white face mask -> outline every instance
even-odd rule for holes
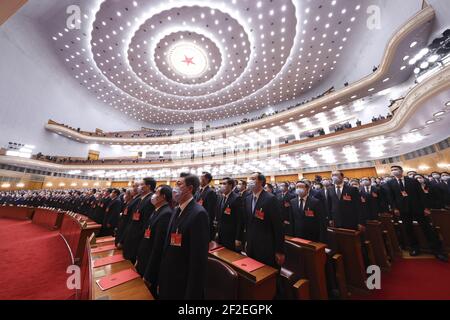
[[[242,185],[238,184],[236,188],[237,191],[242,191]]]
[[[414,178],[414,174],[409,174],[408,177],[410,178]]]
[[[329,180],[324,180],[323,183],[324,186],[327,187],[331,185],[329,184],[331,184]]]
[[[255,180],[249,180],[247,183],[247,188],[250,189],[248,190],[252,192],[256,186],[256,184]]]
[[[438,174],[434,174],[431,176],[435,179],[439,179],[440,177],[440,175]]]
[[[223,195],[224,194],[226,190],[226,186],[225,185],[221,185],[220,187],[220,191]]]
[[[333,185],[334,184],[340,184],[342,182],[340,178],[337,176],[332,176]]]
[[[392,175],[394,175],[396,177],[400,177],[401,175],[401,171],[397,170],[393,170],[392,172],[391,170]]]
[[[364,186],[370,186],[371,184],[369,180],[363,180],[362,183]]]
[[[172,191],[174,201],[175,200],[178,204],[182,194],[181,193],[181,189],[178,187],[174,187]]]
[[[442,177],[443,182],[444,181],[448,181],[450,177],[450,176],[444,175]]]
[[[156,193],[152,195],[151,198],[151,203],[155,206],[157,202],[157,197],[158,197]]]
[[[300,197],[304,197],[305,193],[306,195],[306,190],[302,188],[297,188],[296,190],[296,194]]]

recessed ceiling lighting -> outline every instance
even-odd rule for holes
[[[446,113],[443,111],[438,111],[440,112],[435,112],[437,113],[433,114],[434,117],[438,117],[443,115]]]
[[[426,121],[426,125],[427,123],[428,125],[433,123],[436,121],[434,120],[430,120]]]

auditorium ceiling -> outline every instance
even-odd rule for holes
[[[368,25],[370,2],[363,0],[230,0],[225,1],[177,0],[120,0],[87,0],[69,1],[63,0],[49,8],[42,23],[50,31],[49,38],[61,63],[82,88],[91,92],[99,101],[137,120],[160,124],[176,124],[209,121],[241,116],[292,101],[298,101],[314,92],[324,92],[335,80],[343,82],[342,72],[351,73],[353,64],[371,74],[374,63],[370,58],[365,66],[359,57],[370,56],[371,52],[361,51],[361,41],[369,42],[374,33]],[[374,92],[403,81],[411,74],[412,68],[400,58],[413,54],[427,42],[430,29],[429,25],[415,32],[399,49],[400,53],[394,63],[395,73],[384,78]],[[410,18],[394,10],[387,10],[385,1],[378,1],[386,22],[397,19],[400,26]],[[397,28],[385,28],[377,50],[382,53]],[[34,12],[40,8],[44,12],[46,0],[39,5],[35,4]],[[419,1],[410,1],[403,4],[416,8]],[[409,46],[416,41],[417,47]],[[63,17],[67,23],[61,23]]]

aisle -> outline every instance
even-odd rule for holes
[[[397,259],[393,264],[391,271],[387,273],[382,273],[381,284],[381,290],[375,290],[371,291],[370,295],[362,297],[354,297],[354,299],[379,300],[391,300],[398,299],[403,300],[407,299],[420,300],[450,299],[450,264],[441,262],[433,258],[423,258],[413,259],[410,258],[406,259]]]
[[[66,282],[68,275],[65,270],[70,263],[70,256],[66,244],[57,231],[51,231],[33,224],[29,221],[24,221],[4,219],[0,219],[0,299],[8,299],[59,300],[70,299],[73,292],[67,289]]]

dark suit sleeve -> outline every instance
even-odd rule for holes
[[[244,221],[243,201],[239,196],[234,202],[235,207],[234,207],[236,219],[236,223],[237,227],[235,239],[242,242],[243,239]]]
[[[154,231],[154,240],[152,252],[149,258],[148,264],[143,278],[154,285],[157,279],[161,261],[162,252],[163,250],[171,214],[166,214],[161,217],[157,224],[157,228]]]
[[[108,218],[109,216],[108,222],[112,227],[116,227],[117,226],[120,215],[121,209],[121,203],[120,201],[116,201],[110,208],[109,212],[108,213]]]
[[[187,300],[203,299],[203,294],[206,278],[207,263],[209,239],[209,226],[207,213],[203,210],[196,215],[189,231],[189,236],[190,240],[189,247],[190,247],[189,254],[189,263],[186,292],[184,298]]]
[[[281,208],[278,199],[277,200],[274,196],[270,202],[271,210],[269,211],[273,214],[270,215],[271,223],[273,230],[275,241],[275,252],[278,253],[284,253],[284,238],[283,223],[281,217]]]
[[[354,206],[354,210],[358,213],[358,224],[362,225],[366,225],[366,218],[364,210],[362,210],[361,196],[359,191],[357,188],[353,187],[352,187],[355,200]]]
[[[391,182],[387,182],[386,184],[382,186],[382,188],[384,187],[385,192],[388,205],[389,205],[391,210],[399,209],[396,206],[395,201],[395,197],[394,193],[395,191]]]

